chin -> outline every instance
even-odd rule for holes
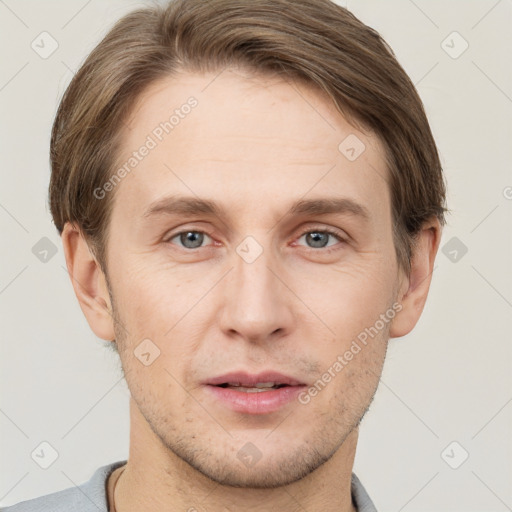
[[[251,467],[248,467],[236,457],[216,456],[210,452],[208,456],[202,456],[196,452],[190,457],[185,454],[177,454],[194,469],[216,483],[226,486],[240,488],[269,489],[281,487],[299,481],[314,471],[332,457],[335,451],[326,455],[308,447],[309,451],[303,446],[291,453],[279,455],[273,454],[271,459],[264,456]]]

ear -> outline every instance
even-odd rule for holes
[[[61,237],[68,271],[77,299],[91,329],[98,337],[108,341],[115,340],[114,322],[112,315],[112,309],[105,276],[99,264],[90,249],[81,231],[67,221],[64,227]]]
[[[390,327],[389,336],[393,339],[408,334],[414,327],[418,321],[424,308],[431,282],[435,258],[439,247],[442,231],[439,220],[435,217],[424,223],[420,232],[411,257],[411,270],[408,277],[403,274],[397,299],[402,305],[402,309],[395,317]]]

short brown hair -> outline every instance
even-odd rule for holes
[[[261,73],[304,81],[327,93],[340,113],[356,126],[370,128],[384,144],[389,174],[394,240],[398,263],[408,274],[414,243],[424,221],[435,215],[445,225],[445,186],[441,163],[422,103],[413,84],[396,59],[393,52],[377,32],[360,21],[348,10],[328,0],[174,0],[164,6],[154,5],[129,13],[120,19],[89,55],[70,83],[59,106],[52,130],[50,155],[52,171],[49,190],[50,209],[59,234],[68,220],[78,226],[90,244],[102,268],[106,271],[105,251],[113,193],[99,201],[93,192],[113,175],[117,151],[121,142],[122,125],[138,97],[150,84],[177,71],[215,71],[230,66],[238,66]]]

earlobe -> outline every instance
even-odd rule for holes
[[[432,278],[434,263],[441,237],[442,229],[438,219],[434,218],[424,224],[418,236],[411,260],[411,270],[409,276],[404,279],[398,298],[403,307],[393,320],[389,334],[391,338],[401,337],[409,333],[418,322],[425,305]]]
[[[61,237],[68,271],[77,299],[90,327],[97,336],[104,340],[111,341],[115,339],[114,325],[109,293],[105,276],[98,262],[90,250],[86,240],[80,230],[68,222],[64,227]]]

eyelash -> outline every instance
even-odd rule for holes
[[[304,235],[312,233],[318,233],[327,234],[332,236],[338,239],[340,243],[346,243],[347,239],[339,232],[333,229],[329,228],[310,228],[304,231],[299,235],[297,239],[301,239]],[[213,239],[212,235],[205,231],[190,229],[186,229],[173,234],[164,240],[166,243],[170,243],[173,239],[182,234],[188,233],[190,232],[204,234],[208,236]],[[306,247],[306,249],[317,252],[321,251],[325,253],[329,253],[335,250],[340,249],[334,246],[326,246],[328,247],[320,248]],[[198,249],[205,248],[203,247],[199,247],[194,249],[190,249],[183,247],[184,250],[190,253]]]

